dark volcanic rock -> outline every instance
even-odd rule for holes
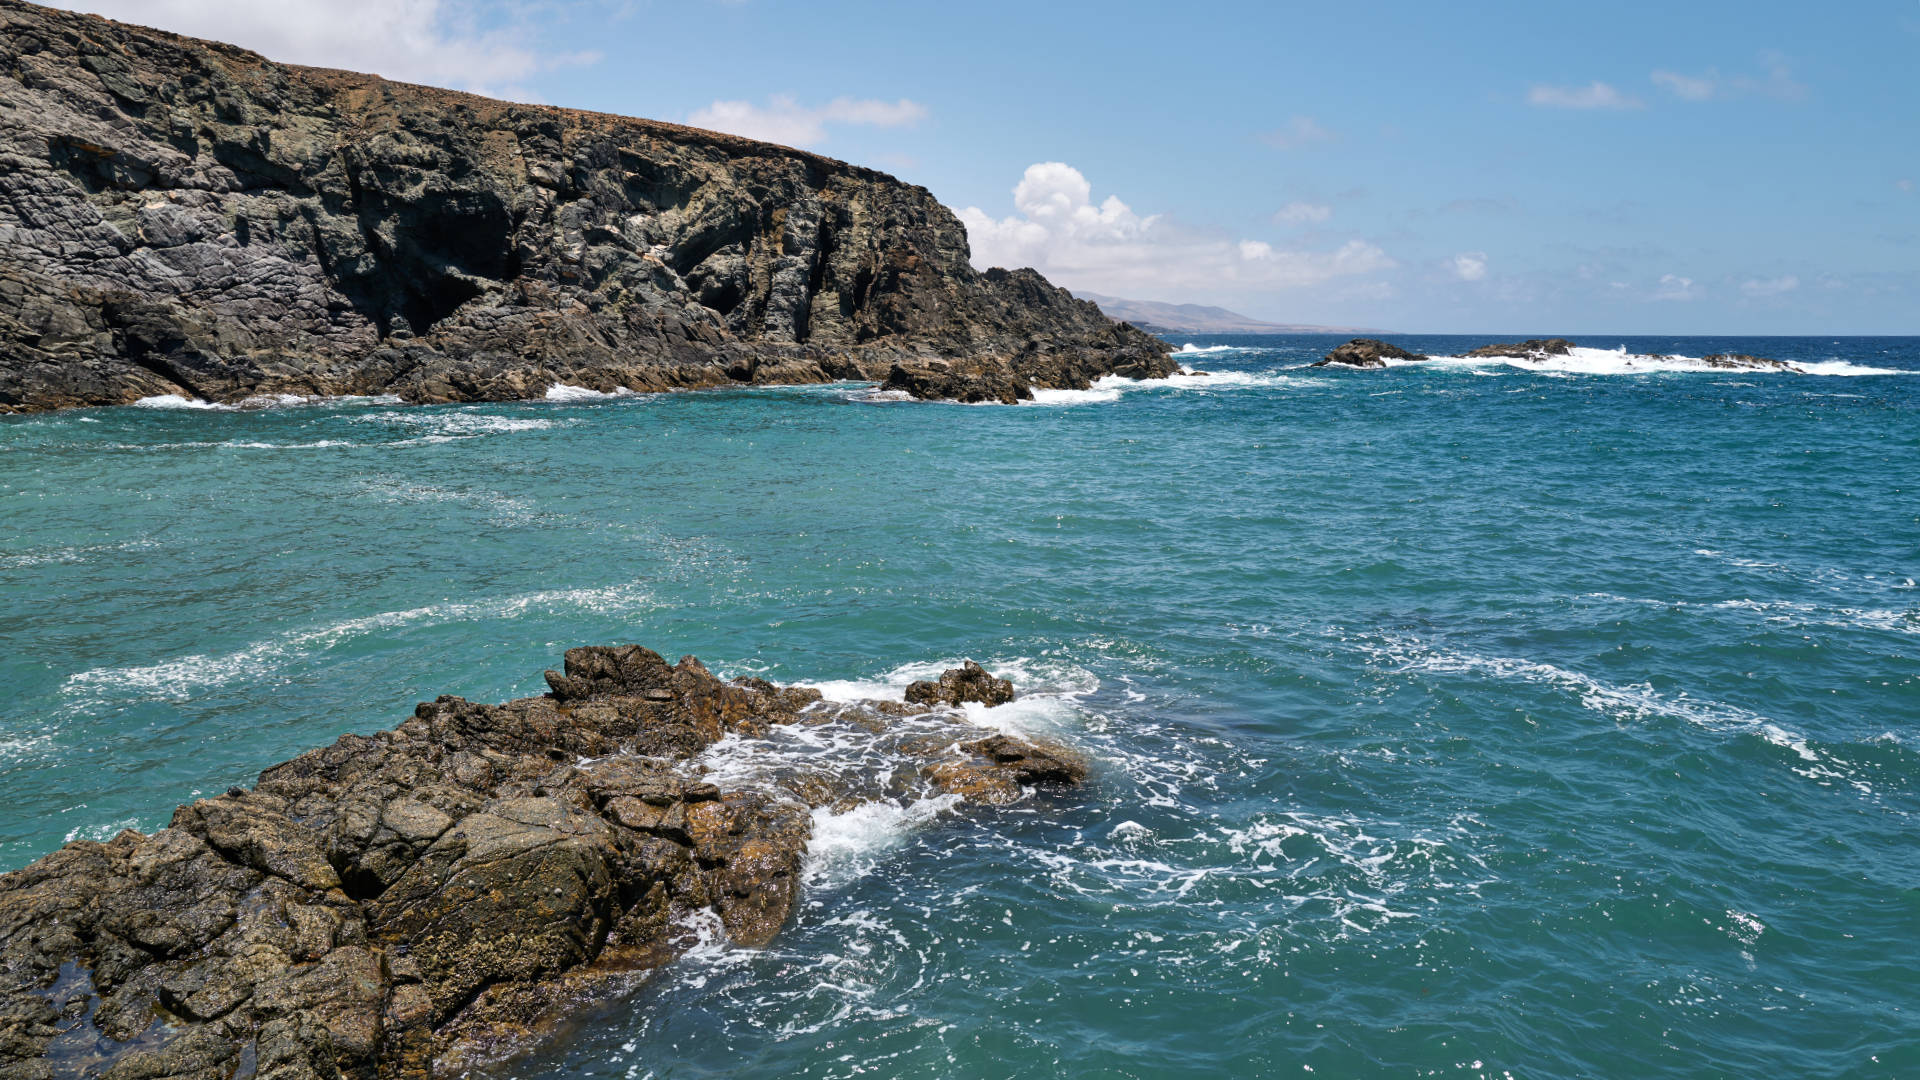
[[[1372,339],[1354,339],[1337,347],[1324,358],[1310,366],[1319,367],[1334,365],[1362,368],[1379,368],[1387,366],[1385,360],[1422,361],[1428,359],[1426,355],[1413,353],[1386,342]]]
[[[1789,371],[1796,372],[1800,370],[1787,362],[1745,354],[1729,353],[1727,354],[1713,354],[1702,358],[1702,362],[1711,367],[1731,369]]]
[[[937,681],[917,681],[906,687],[905,698],[909,703],[958,705],[971,701],[996,706],[1012,701],[1015,695],[1010,681],[994,677],[978,664],[969,660],[960,668],[945,670]]]
[[[1475,348],[1463,355],[1467,358],[1509,358],[1539,361],[1551,356],[1568,355],[1575,346],[1571,341],[1557,339],[1531,339],[1518,343],[1492,344]]]
[[[924,189],[817,155],[677,125],[505,102],[343,72],[281,65],[236,48],[8,0],[0,0],[0,412],[125,403],[161,393],[232,402],[262,394],[396,394],[411,402],[523,398],[561,383],[608,391],[880,377],[942,359],[995,385],[1081,387],[1107,373],[1162,377],[1174,369],[1165,343],[1105,316],[1030,271],[972,270],[963,225]]]
[[[1070,749],[983,732],[952,713],[896,703],[832,704],[815,691],[747,679],[725,684],[689,656],[673,666],[646,648],[628,647],[570,649],[548,696],[487,705],[441,696],[394,730],[342,739],[263,772],[256,786],[180,807],[166,830],[71,844],[0,880],[0,1076],[312,1080],[446,1077],[522,1048],[580,1004],[621,992],[688,944],[690,915],[710,911],[736,944],[765,945],[793,910],[814,806],[848,806],[896,790],[901,777],[775,771],[749,785],[709,783],[689,757],[728,735],[763,738],[790,724],[854,723],[895,764],[917,764],[924,789],[995,804],[1020,797],[1026,785],[1078,783],[1087,768]],[[950,685],[954,698],[1007,700],[1011,687],[970,664]]]

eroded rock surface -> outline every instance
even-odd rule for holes
[[[1335,348],[1327,356],[1311,365],[1315,367],[1342,366],[1361,368],[1385,368],[1387,359],[1407,361],[1422,361],[1428,359],[1427,355],[1413,353],[1386,342],[1373,339],[1354,339]]]
[[[1066,748],[981,730],[938,703],[826,703],[817,691],[751,679],[723,682],[690,656],[673,665],[641,646],[570,649],[546,696],[489,705],[441,696],[390,732],[349,736],[264,771],[256,786],[178,808],[169,827],[149,836],[127,830],[109,842],[77,841],[0,880],[0,1078],[64,1077],[299,1080],[447,1077],[525,1047],[576,1005],[622,992],[689,944],[691,918],[715,918],[735,943],[758,946],[775,936],[796,903],[814,808],[945,793],[986,804],[1018,799],[1029,786],[1078,783],[1086,765]],[[890,762],[883,776],[812,766],[742,770],[793,725],[841,725]],[[941,677],[939,702],[1011,699],[1011,687],[972,664]]]
[[[230,403],[265,394],[395,394],[411,402],[523,398],[562,384],[604,391],[881,378],[940,362],[983,387],[957,394],[1003,401],[999,386],[1078,388],[1111,371],[1161,377],[1175,370],[1166,345],[1024,270],[975,272],[962,224],[927,191],[864,168],[786,148],[670,124],[505,102],[350,73],[277,64],[243,50],[10,0],[0,0],[0,412],[117,404],[166,393]]]

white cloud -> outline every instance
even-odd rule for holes
[[[1449,268],[1455,277],[1464,281],[1478,281],[1484,279],[1488,270],[1487,254],[1481,251],[1459,253],[1449,261]]]
[[[1376,245],[1355,238],[1329,252],[1280,249],[1263,240],[1230,238],[1180,228],[1158,215],[1142,216],[1113,194],[1095,204],[1091,184],[1077,169],[1058,161],[1031,165],[1013,191],[1016,215],[997,220],[976,206],[958,212],[968,230],[974,266],[1032,267],[1065,287],[1139,295],[1143,290],[1158,296],[1184,292],[1212,294],[1238,287],[1287,288],[1315,285],[1339,277],[1356,277],[1395,267],[1394,261]]]
[[[1280,128],[1260,134],[1258,139],[1277,149],[1288,150],[1300,149],[1313,145],[1330,141],[1336,138],[1335,133],[1323,127],[1312,118],[1302,115],[1296,115]]]
[[[1751,297],[1766,297],[1780,295],[1797,289],[1800,283],[1795,275],[1787,275],[1771,279],[1751,279],[1741,284],[1740,288],[1743,293]]]
[[[1714,97],[1719,88],[1720,78],[1717,72],[1710,69],[1704,76],[1695,77],[1662,70],[1653,71],[1650,81],[1665,88],[1675,96],[1689,101],[1705,101]]]
[[[1669,273],[1660,278],[1652,299],[1663,301],[1690,301],[1697,298],[1698,294],[1692,279]]]
[[[1528,96],[1529,103],[1536,106],[1579,109],[1625,109],[1642,107],[1639,99],[1626,95],[1607,83],[1596,81],[1584,87],[1560,87],[1541,84],[1531,87]]]
[[[470,0],[296,0],[276,3],[257,0],[52,0],[59,6],[164,30],[236,44],[283,62],[370,72],[397,80],[453,87],[527,97],[517,83],[552,67],[596,62],[598,53],[552,54],[530,47],[524,27],[480,29],[478,5]]]
[[[1703,75],[1691,76],[1664,70],[1655,70],[1650,80],[1681,99],[1695,102],[1751,96],[1767,97],[1782,100],[1800,100],[1806,96],[1806,87],[1793,78],[1790,66],[1782,54],[1767,51],[1759,57],[1765,72],[1762,76],[1742,75],[1723,77],[1717,69],[1709,68]]]
[[[1915,188],[1915,181],[1909,178],[1904,178],[1895,181],[1895,187],[1902,192],[1912,192]]]
[[[717,101],[693,113],[687,120],[690,125],[795,147],[815,146],[827,140],[829,125],[851,125],[889,128],[913,126],[928,115],[926,106],[904,98],[894,102],[840,97],[816,107],[803,106],[790,96],[774,95],[764,107],[744,101]]]
[[[1275,224],[1300,224],[1326,222],[1333,214],[1331,206],[1297,201],[1286,205],[1272,216]]]

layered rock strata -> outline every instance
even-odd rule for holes
[[[755,947],[771,939],[794,909],[814,808],[847,809],[869,799],[951,794],[982,803],[1010,802],[1034,785],[1078,783],[1086,766],[1069,750],[979,729],[944,705],[824,702],[817,691],[747,679],[723,682],[690,656],[672,665],[648,649],[631,647],[570,649],[548,695],[490,706],[442,696],[390,732],[348,737],[264,771],[256,785],[178,808],[169,827],[149,836],[128,830],[107,843],[77,841],[0,880],[0,1078],[94,1076],[114,1080],[329,1080],[452,1076],[525,1047],[578,1005],[624,992],[688,945],[697,919],[716,922],[735,943]],[[843,725],[891,763],[883,776],[830,771],[803,762],[754,772],[751,782],[707,763],[715,744],[771,746],[788,725]],[[971,664],[929,684],[998,692],[1006,685]]]
[[[277,64],[244,50],[10,0],[0,0],[0,412],[117,404],[166,393],[229,403],[260,395],[395,394],[410,402],[527,398],[562,384],[602,391],[885,378],[894,370],[946,370],[939,385],[897,384],[911,393],[1017,401],[1034,387],[1080,388],[1101,375],[1163,376],[1175,369],[1165,345],[1025,270],[973,270],[963,225],[927,191],[871,170],[782,147],[664,123],[505,102],[345,72]]]

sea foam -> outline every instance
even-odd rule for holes
[[[1575,347],[1566,355],[1544,357],[1538,360],[1503,357],[1436,356],[1424,361],[1385,359],[1386,367],[1433,366],[1482,368],[1512,368],[1530,372],[1596,375],[1642,375],[1668,373],[1710,373],[1724,375],[1736,370],[1745,375],[1793,374],[1835,376],[1907,375],[1916,372],[1854,364],[1840,359],[1789,362],[1789,369],[1755,368],[1732,369],[1708,365],[1703,358],[1678,355],[1630,354],[1623,345],[1613,349]]]

